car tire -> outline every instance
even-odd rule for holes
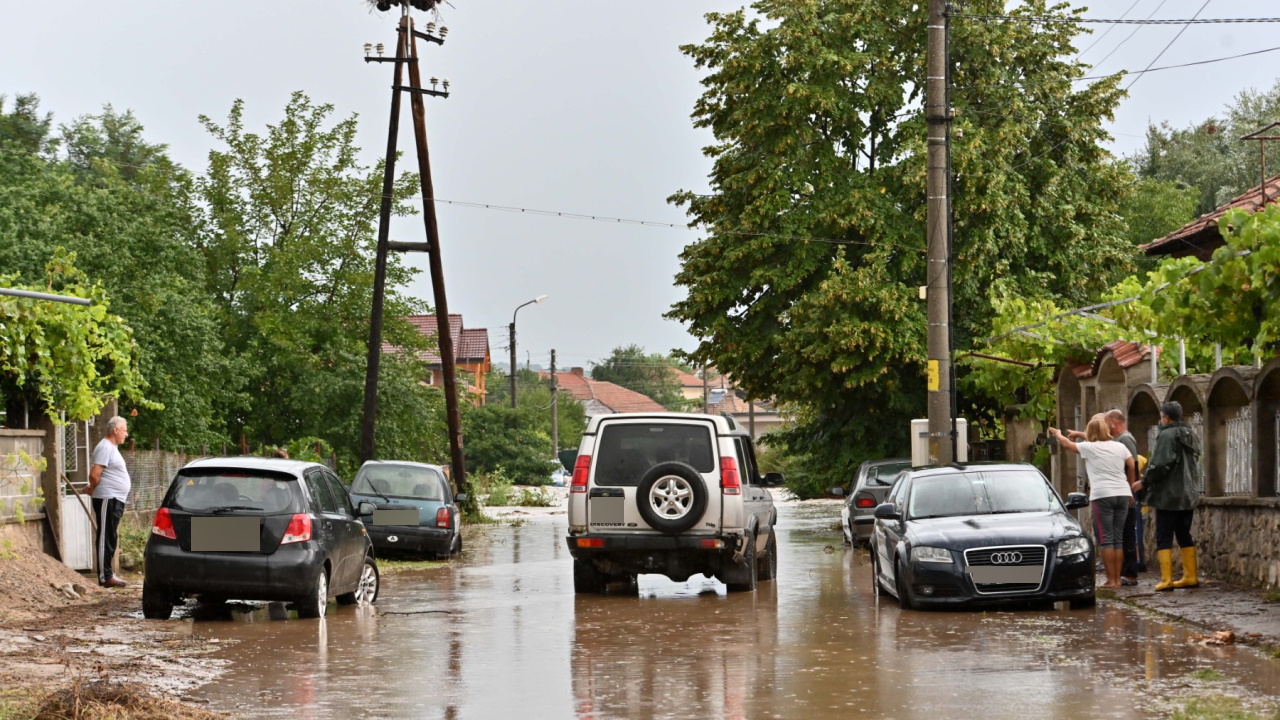
[[[651,528],[667,534],[677,534],[689,530],[700,520],[706,510],[708,502],[708,490],[700,473],[690,465],[680,462],[665,462],[654,466],[643,475],[636,489],[636,502],[640,515]]]
[[[316,577],[312,584],[311,590],[307,596],[298,600],[294,604],[297,610],[299,618],[323,618],[327,610],[328,592],[327,572],[322,567],[317,573]]]
[[[169,595],[144,581],[142,592],[142,610],[144,619],[167,620],[172,616],[173,606]]]
[[[1069,601],[1069,606],[1071,610],[1087,609],[1095,607],[1097,602],[1096,596],[1092,594],[1085,598],[1074,599]]]
[[[901,609],[906,610],[914,609],[915,605],[914,600],[911,598],[909,588],[905,580],[906,576],[906,571],[904,563],[899,562],[896,567],[895,578],[895,588]]]
[[[771,581],[776,578],[777,558],[777,552],[776,537],[774,531],[770,530],[767,546],[764,554],[758,559],[757,578],[760,581]]]
[[[380,574],[373,558],[367,556],[364,561],[360,579],[356,590],[336,596],[339,605],[370,605],[376,602],[380,587]]]
[[[734,573],[740,580],[736,582],[725,582],[729,592],[749,592],[757,590],[758,578],[755,548],[755,539],[753,535],[748,539],[745,550],[743,567],[734,569]]]
[[[597,569],[590,560],[574,559],[573,566],[574,589],[576,594],[603,594],[607,585],[608,577]]]

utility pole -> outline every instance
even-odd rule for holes
[[[403,30],[409,27],[409,7],[405,6],[401,18],[394,59],[393,88],[381,202],[369,336],[360,443],[360,463],[373,459],[375,454],[375,434],[377,407],[377,388],[380,365],[387,256],[389,249],[389,229],[392,206],[400,110],[400,87],[407,39]],[[371,44],[365,44],[366,62],[382,62],[382,45],[378,43],[378,59],[370,58]]]
[[[426,251],[428,255],[438,326],[437,339],[441,358],[451,462],[451,480],[469,497],[463,504],[471,511],[477,507],[466,477],[456,379],[456,356],[450,326],[426,130],[424,96],[448,98],[450,81],[443,80],[443,90],[436,89],[440,81],[432,76],[430,90],[422,87],[416,44],[418,37],[442,46],[449,29],[428,22],[426,33],[414,30],[410,2],[400,0],[402,14],[397,30],[396,56],[393,60],[381,57],[382,45],[377,45],[379,57],[369,57],[371,45],[365,44],[366,62],[395,62],[393,92],[375,274],[374,304],[372,313],[361,442],[361,461],[373,458],[376,421],[378,368],[381,351],[381,331],[387,254],[391,251]],[[404,91],[410,94],[421,189],[424,208],[423,216],[427,239],[426,243],[394,242],[389,241],[390,207],[392,203],[401,96]],[[435,5],[429,0],[420,0],[412,4],[420,10],[428,10]],[[402,65],[409,65],[409,86],[401,85]],[[378,4],[378,10],[388,10],[392,2]]]
[[[518,372],[517,368],[516,343],[516,323],[513,315],[513,320],[509,327],[510,373],[510,385],[511,405],[512,409],[518,408],[517,395],[517,378]]]
[[[559,446],[558,437],[558,400],[557,402],[558,383],[556,363],[556,350],[552,348],[550,356],[550,378],[551,400],[550,404],[551,414],[551,436],[553,447],[553,452],[558,459]]]
[[[925,110],[927,125],[927,205],[926,210],[927,254],[926,274],[927,288],[927,364],[929,454],[931,463],[946,464],[953,462],[954,432],[951,385],[953,381],[951,369],[949,221],[950,215],[948,151],[950,114],[947,86],[947,61],[948,24],[946,0],[928,0]]]
[[[703,390],[703,414],[709,414],[709,388],[707,370],[707,366],[705,362],[702,370]]]

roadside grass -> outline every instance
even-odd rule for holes
[[[35,699],[31,690],[7,689],[0,692],[0,720],[18,720],[32,717]]]
[[[557,499],[553,493],[541,487],[528,487],[511,494],[509,501],[510,505],[524,507],[554,507]]]
[[[1218,670],[1210,668],[1202,668],[1189,673],[1189,676],[1198,680],[1207,681],[1221,681],[1226,679],[1226,676]]]
[[[1280,602],[1280,589],[1272,588],[1265,592],[1262,598],[1264,602],[1271,603],[1276,603]]]
[[[1249,709],[1239,698],[1217,693],[1191,699],[1186,705],[1175,710],[1171,716],[1173,720],[1270,720],[1277,717],[1276,713],[1265,714]]]
[[[137,523],[127,519],[122,521],[118,529],[118,542],[121,569],[129,571],[143,571],[146,544],[150,533],[150,527],[143,527]]]
[[[379,559],[377,564],[380,574],[396,574],[402,572],[427,570],[440,568],[449,566],[449,561],[421,560]]]

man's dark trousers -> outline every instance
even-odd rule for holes
[[[118,529],[126,504],[119,499],[111,498],[107,499],[93,498],[92,502],[98,529],[97,556],[99,584],[103,584],[113,577],[112,564],[118,544]]]

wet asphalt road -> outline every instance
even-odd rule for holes
[[[517,526],[496,526],[469,530],[465,559],[445,568],[386,576],[376,608],[335,608],[325,621],[269,619],[266,611],[235,614],[232,620],[183,620],[193,633],[227,643],[214,657],[229,663],[221,679],[191,694],[214,708],[253,718],[641,718],[943,718],[962,713],[991,718],[1142,718],[1168,715],[1153,699],[1165,688],[1185,687],[1190,673],[1210,666],[1238,682],[1235,689],[1273,697],[1280,695],[1280,665],[1248,647],[1207,648],[1187,645],[1187,631],[1115,603],[1101,603],[1095,611],[1027,607],[1007,612],[901,612],[892,598],[874,599],[864,554],[842,548],[832,504],[783,505],[779,527],[779,577],[755,594],[726,595],[723,585],[699,577],[678,585],[658,576],[642,576],[639,597],[574,596],[562,515]]]

